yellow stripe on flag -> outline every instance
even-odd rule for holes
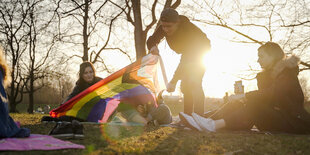
[[[102,97],[108,98],[106,97],[111,97],[119,93],[120,92],[111,91],[111,88],[115,88],[114,87],[121,84],[122,82],[122,76],[118,78],[98,88],[92,92],[88,94],[82,98],[77,102],[75,104],[71,109],[67,111],[66,115],[72,116],[76,116],[78,111],[83,107],[83,105],[93,98],[95,97],[105,95]]]

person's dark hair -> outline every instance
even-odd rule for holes
[[[276,62],[285,58],[285,54],[282,49],[277,43],[272,42],[268,42],[258,48],[258,52],[264,52],[268,54],[269,56],[273,57],[275,62]]]
[[[84,61],[81,65],[80,63],[79,78],[78,82],[80,83],[81,82],[85,83],[84,79],[83,78],[83,73],[84,73],[86,68],[89,67],[91,67],[94,73],[94,77],[96,77],[96,72],[94,67],[92,63],[88,61]]]
[[[160,17],[160,21],[167,22],[178,22],[179,20],[179,15],[177,11],[175,9],[171,8],[167,8],[163,10]]]

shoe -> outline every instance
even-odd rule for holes
[[[193,118],[200,127],[201,128],[205,131],[210,132],[215,132],[215,121],[211,119],[207,118],[205,118],[195,113],[192,113],[192,116]]]
[[[52,122],[58,122],[59,121],[58,118],[54,118],[49,116],[43,116],[41,119],[42,124],[43,123]]]
[[[74,138],[80,139],[84,138],[83,130],[84,128],[82,124],[78,121],[77,120],[73,120],[72,123],[73,132],[74,134]]]
[[[49,135],[54,136],[52,137],[60,138],[69,139],[74,138],[74,135],[72,123],[68,122],[58,122],[54,127],[49,133]]]
[[[26,128],[20,128],[20,129],[13,137],[19,138],[23,138],[31,136],[30,135],[30,129]]]
[[[150,120],[152,121],[148,121],[147,124],[149,126],[153,126],[158,127],[160,125],[157,120]]]
[[[180,112],[179,115],[181,121],[185,126],[190,128],[194,130],[203,131],[201,128],[196,122],[193,118],[194,117],[192,117],[188,115],[183,112]]]

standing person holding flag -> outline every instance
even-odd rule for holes
[[[203,116],[204,110],[204,100],[205,96],[202,87],[202,81],[205,71],[205,67],[203,66],[202,59],[206,52],[210,50],[210,41],[207,37],[205,33],[192,23],[190,21],[188,18],[182,15],[179,15],[177,11],[171,8],[166,8],[161,14],[159,23],[160,25],[155,31],[153,35],[148,38],[147,42],[147,46],[151,53],[159,55],[159,51],[157,46],[164,37],[165,37],[169,47],[177,53],[182,55],[180,62],[176,70],[172,79],[167,86],[167,92],[174,92],[177,82],[181,79],[181,90],[184,96],[184,113],[188,114],[190,115],[193,111]]]

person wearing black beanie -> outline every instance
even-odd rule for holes
[[[170,8],[165,8],[161,14],[159,23],[161,24],[155,31],[152,36],[149,37],[147,41],[147,46],[151,53],[159,55],[158,47],[157,46],[163,38],[165,38],[170,48],[177,53],[182,55],[180,62],[176,70],[172,79],[167,86],[167,92],[174,92],[177,82],[181,79],[181,90],[184,96],[184,111],[186,114],[190,114],[194,112],[198,113],[199,115],[203,115],[204,111],[204,100],[205,96],[202,87],[202,80],[205,72],[205,68],[203,65],[203,58],[206,52],[210,50],[211,47],[210,42],[205,33],[202,31],[195,25],[186,17],[178,14],[177,10]]]

